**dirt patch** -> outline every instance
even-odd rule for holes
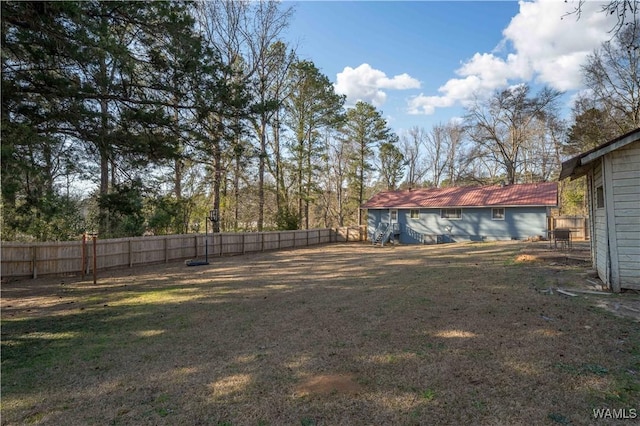
[[[333,374],[328,375],[318,375],[307,378],[294,389],[297,396],[310,395],[333,395],[358,394],[364,391],[363,387],[355,381],[353,375]]]
[[[521,254],[517,256],[516,255],[515,261],[520,263],[529,262],[534,262],[538,261],[539,262],[544,260],[536,256],[529,254]]]
[[[550,263],[556,263],[576,265],[585,265],[591,262],[590,242],[586,241],[579,241],[573,242],[571,248],[560,248],[550,244],[546,241],[542,241],[531,244],[524,244],[520,250],[523,261],[542,261]]]
[[[640,300],[634,300],[615,298],[615,300],[610,300],[610,298],[598,298],[595,305],[608,311],[619,317],[631,318],[637,322],[640,322]]]
[[[626,291],[619,294],[612,294],[597,276],[596,272],[592,268],[590,246],[589,241],[577,241],[572,243],[572,247],[561,249],[551,245],[547,242],[540,242],[536,244],[526,244],[520,249],[520,253],[515,258],[515,262],[520,264],[537,263],[545,268],[538,272],[549,278],[553,285],[543,289],[538,288],[542,293],[559,297],[568,297],[557,289],[574,292],[576,297],[587,300],[592,306],[604,309],[619,317],[627,318],[640,322],[640,299],[636,291]]]

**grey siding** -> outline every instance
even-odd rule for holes
[[[612,171],[613,202],[619,273],[620,284],[621,288],[631,288],[640,289],[640,142],[636,142],[611,153]]]
[[[596,204],[597,200],[596,192],[598,187],[603,187],[602,165],[600,163],[593,168],[591,179],[592,183],[590,190],[590,198],[592,206],[593,224],[594,229],[593,236],[594,263],[599,276],[603,282],[610,286],[609,272],[608,251],[608,237],[606,217],[606,212],[605,207],[597,208]]]
[[[505,220],[492,220],[492,208],[462,208],[462,219],[441,219],[440,209],[419,209],[419,218],[410,218],[411,209],[398,209],[398,221],[401,229],[400,242],[406,244],[415,244],[432,243],[438,241],[472,241],[525,239],[532,236],[545,236],[547,231],[547,207],[505,207]],[[388,220],[388,210],[369,210],[368,225],[371,234],[381,220]],[[446,226],[451,226],[450,232]]]

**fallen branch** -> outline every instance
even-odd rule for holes
[[[562,289],[558,288],[556,290],[558,293],[573,297],[577,297],[577,294],[572,293]]]
[[[583,290],[575,289],[570,290],[575,293],[587,294],[598,295],[603,295],[608,296],[612,294],[612,293],[601,291]]]
[[[623,305],[620,305],[620,307],[637,313],[640,313],[640,310],[627,306]]]

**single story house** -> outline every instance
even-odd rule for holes
[[[384,243],[390,239],[406,244],[426,244],[444,242],[525,239],[534,236],[546,237],[550,210],[558,205],[558,187],[556,182],[470,187],[428,188],[381,192],[374,196],[361,206],[367,213],[368,236],[372,241]]]
[[[560,179],[570,178],[575,179],[586,175],[587,183],[587,193],[591,230],[591,252],[593,265],[602,281],[614,292],[618,292],[622,289],[633,289],[640,290],[640,128],[639,128],[563,162]]]

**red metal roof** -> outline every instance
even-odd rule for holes
[[[361,206],[366,209],[395,208],[427,208],[460,207],[509,206],[557,206],[557,199],[558,191],[556,181],[530,184],[519,184],[503,186],[456,187],[446,188],[425,188],[397,191],[386,191],[377,194]]]

